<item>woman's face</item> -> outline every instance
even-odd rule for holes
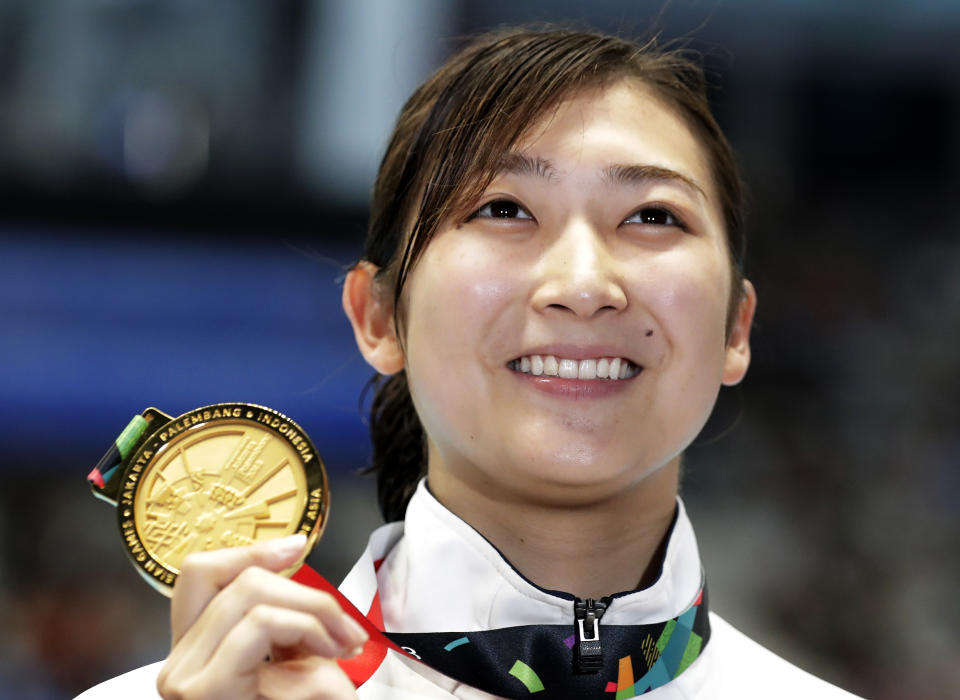
[[[406,367],[411,393],[429,440],[429,472],[497,494],[573,503],[616,493],[637,484],[654,471],[676,459],[700,431],[710,413],[721,384],[740,381],[749,360],[748,336],[754,296],[749,286],[728,343],[725,329],[732,274],[721,214],[705,154],[685,124],[647,91],[623,82],[602,91],[589,91],[569,100],[536,124],[503,160],[503,168],[477,203],[473,216],[441,227],[412,271],[404,293]],[[619,364],[624,378],[586,378],[595,372]]]

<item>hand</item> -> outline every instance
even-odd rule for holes
[[[295,564],[307,541],[302,534],[248,546],[191,554],[185,560],[174,589],[171,605],[172,650],[158,677],[157,687],[162,698],[184,700],[193,698],[242,700],[258,698],[305,698],[328,699],[357,697],[353,685],[333,659],[358,654],[368,634],[340,608],[333,596],[299,584],[275,573]]]

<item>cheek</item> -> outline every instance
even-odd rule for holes
[[[486,247],[445,235],[430,245],[408,282],[406,338],[407,369],[413,397],[426,428],[440,440],[447,424],[453,418],[463,421],[475,411],[477,395],[490,387],[486,377],[510,359],[504,356],[509,339],[516,336],[515,319],[516,300],[521,297],[521,276],[508,269],[502,256],[493,255]]]
[[[695,359],[718,372],[723,360],[730,280],[729,272],[717,255],[695,256],[676,255],[675,259],[665,261],[648,295],[651,300],[651,308],[666,337],[664,352],[671,357]]]
[[[486,268],[479,264],[463,271],[454,285],[449,301],[463,322],[471,325],[474,329],[483,328],[488,329],[502,320],[501,315],[515,297],[518,287],[518,280],[503,276],[503,270],[492,267]]]
[[[489,346],[490,336],[504,321],[504,311],[521,296],[521,276],[506,263],[504,255],[491,247],[451,232],[431,243],[409,281],[408,312],[409,321],[407,342],[410,353],[423,343],[429,344],[432,354],[441,348],[446,353],[473,353],[482,349],[478,340],[485,340],[484,346]]]
[[[725,332],[729,278],[724,268],[712,263],[710,258],[685,258],[678,256],[675,265],[665,265],[655,287],[649,290],[651,310],[660,333],[659,354],[653,367],[655,392],[662,401],[654,419],[657,423],[657,434],[674,436],[673,444],[686,446],[694,439],[708,419],[720,389],[724,364]]]

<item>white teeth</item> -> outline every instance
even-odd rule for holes
[[[532,355],[519,358],[507,364],[511,369],[536,376],[557,376],[561,378],[587,380],[602,379],[617,380],[630,378],[640,373],[641,368],[629,361],[620,357],[609,358],[605,357],[580,360],[561,358],[551,355]]]
[[[542,357],[538,355],[534,355],[530,357],[531,363],[531,368],[530,370],[533,375],[538,376],[543,374],[544,365]]]
[[[557,358],[551,355],[543,357],[544,363],[544,375],[557,376],[558,374],[558,363]]]
[[[610,360],[609,371],[609,379],[619,379],[619,374],[621,362],[621,358],[613,358]]]
[[[588,360],[581,360],[578,369],[578,379],[594,379],[597,375],[596,369],[597,361],[590,359]]]

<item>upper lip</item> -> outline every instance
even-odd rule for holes
[[[538,355],[542,356],[551,355],[560,359],[568,359],[578,360],[620,357],[638,366],[642,364],[631,357],[621,349],[607,344],[592,344],[584,345],[565,343],[554,343],[535,346],[525,350],[520,355],[510,358],[510,362],[525,356]]]

